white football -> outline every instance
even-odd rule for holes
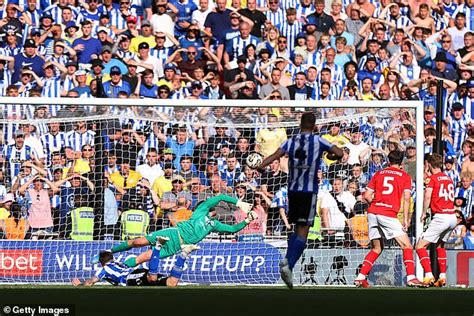
[[[256,168],[263,162],[263,158],[260,154],[256,153],[253,153],[249,155],[246,160],[246,164],[251,168]]]

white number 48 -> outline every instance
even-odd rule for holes
[[[439,196],[440,198],[444,198],[445,201],[454,201],[454,186],[453,184],[449,184],[446,189],[444,184],[441,184],[439,192]]]

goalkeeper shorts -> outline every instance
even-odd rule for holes
[[[160,258],[165,258],[173,255],[181,251],[181,245],[179,233],[177,228],[169,228],[156,231],[145,236],[145,237],[153,248],[156,244],[156,240],[158,236],[167,237],[170,239],[162,247],[160,251]]]

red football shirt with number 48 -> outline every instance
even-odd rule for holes
[[[401,206],[404,191],[411,191],[411,178],[406,172],[400,169],[392,167],[389,167],[374,174],[367,187],[370,190],[374,191],[374,197],[369,207],[368,212],[374,214],[382,215],[396,218]]]
[[[432,188],[430,207],[433,214],[439,213],[448,214],[454,214],[454,199],[455,191],[453,182],[451,178],[447,175],[442,172],[440,172],[427,177],[425,183],[427,188]]]

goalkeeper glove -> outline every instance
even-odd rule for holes
[[[247,218],[245,220],[246,223],[248,224],[252,221],[259,218],[258,217],[258,216],[256,212],[252,211],[251,211],[247,213]]]
[[[244,202],[243,202],[239,200],[236,204],[236,206],[246,213],[248,213],[252,208],[252,204]]]

